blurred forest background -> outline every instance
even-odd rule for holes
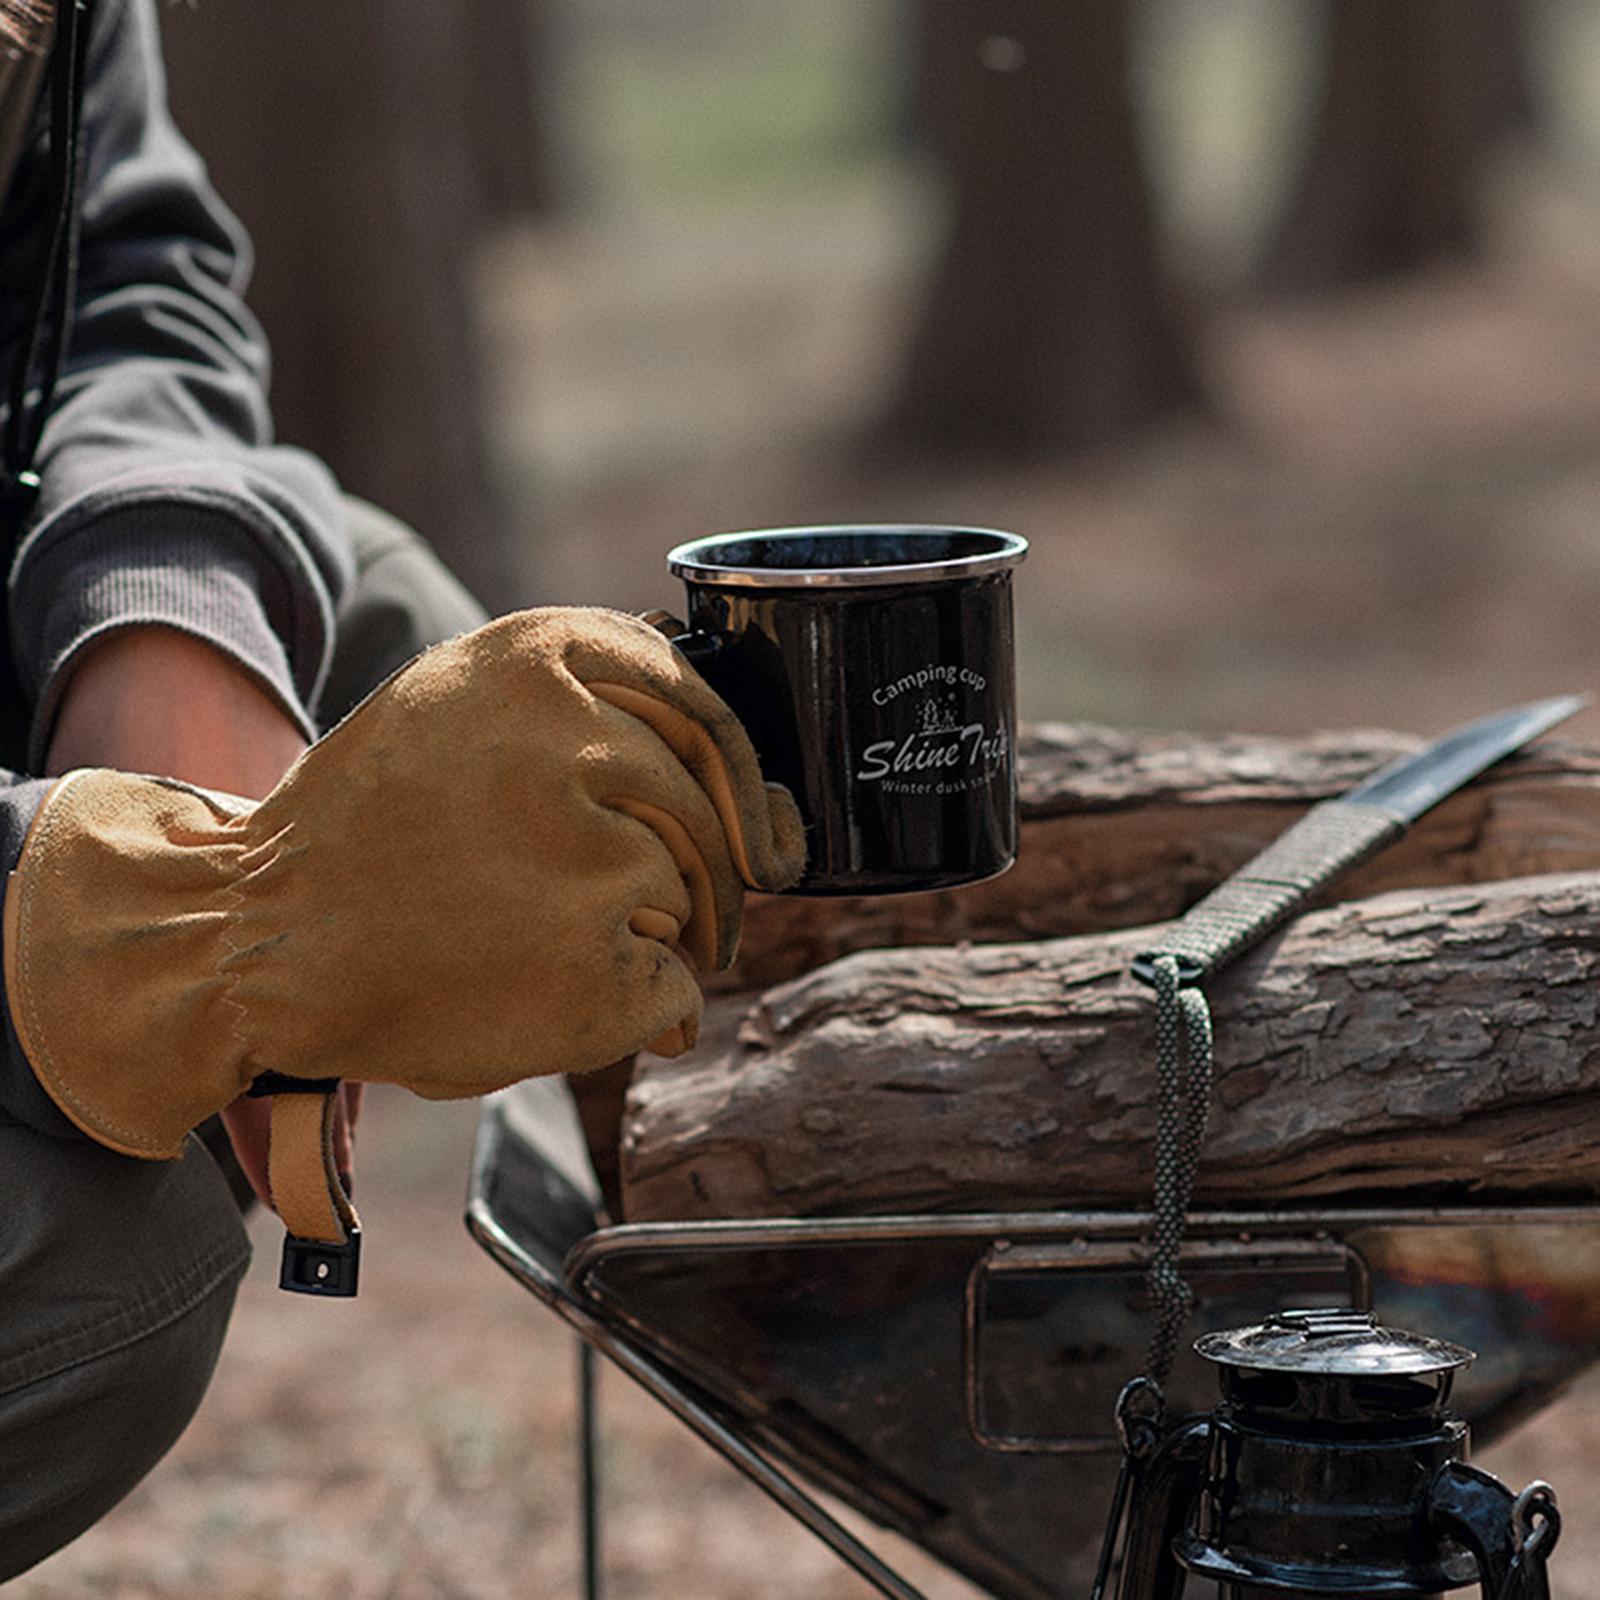
[[[523,603],[672,604],[662,552],[697,532],[819,520],[951,521],[1017,529],[1034,542],[1018,584],[1023,715],[1134,725],[1297,732],[1357,723],[1430,731],[1519,700],[1595,684],[1600,562],[1600,0],[348,0],[203,0],[163,8],[177,115],[259,241],[256,305],[276,346],[280,432],[325,454],[351,488],[414,520],[493,610]],[[22,1597],[564,1597],[577,1594],[569,1339],[460,1235],[457,1218],[474,1113],[378,1096],[366,1123],[362,1191],[371,1257],[361,1301],[331,1308],[275,1294],[270,1226],[213,1393],[180,1450],[102,1527],[15,1587]],[[866,1588],[619,1379],[606,1384],[611,1595],[843,1599]],[[1590,1384],[1488,1457],[1508,1477],[1551,1477],[1569,1514],[1555,1579],[1565,1597],[1600,1596],[1600,1386]],[[935,1596],[971,1592],[914,1564]]]

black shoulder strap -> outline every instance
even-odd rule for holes
[[[16,673],[12,656],[5,586],[22,531],[37,498],[40,483],[34,463],[64,359],[74,293],[80,220],[81,126],[89,32],[90,0],[60,0],[50,66],[49,172],[45,214],[33,278],[33,298],[17,343],[11,375],[8,412],[0,439],[0,767],[25,769],[31,708]]]
[[[60,0],[50,68],[49,185],[35,273],[33,297],[13,361],[7,419],[0,441],[0,515],[5,525],[7,567],[19,529],[39,489],[34,461],[63,361],[75,282],[80,219],[81,123],[89,32],[89,0]]]

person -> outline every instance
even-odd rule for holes
[[[317,460],[272,442],[262,337],[242,304],[249,248],[165,111],[154,0],[100,0],[56,10],[43,0],[0,0],[0,42],[23,68],[0,76],[0,366],[13,372],[3,419],[10,664],[0,802],[6,1045],[0,1075],[0,1580],[29,1568],[99,1518],[159,1459],[185,1426],[209,1381],[249,1249],[226,1169],[232,1158],[302,1239],[337,1250],[354,1229],[342,1175],[361,1082],[395,1081],[430,1096],[479,1093],[537,1072],[582,1072],[649,1044],[670,1053],[691,1043],[700,1005],[695,970],[731,959],[744,884],[778,887],[799,873],[805,847],[792,800],[766,784],[733,716],[646,623],[601,610],[539,610],[488,621],[409,529],[344,494]]]

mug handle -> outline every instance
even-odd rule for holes
[[[725,648],[726,642],[721,635],[691,629],[682,621],[666,611],[658,609],[642,613],[639,618],[662,633],[693,667],[700,670],[720,656]]]

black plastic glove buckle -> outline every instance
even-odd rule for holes
[[[282,1290],[311,1295],[340,1298],[354,1297],[358,1291],[361,1234],[359,1229],[353,1228],[344,1244],[289,1235],[284,1238],[279,1285]]]
[[[332,1298],[350,1298],[358,1293],[360,1254],[360,1229],[352,1226],[344,1243],[285,1234],[278,1287],[285,1291]],[[312,1079],[298,1078],[275,1072],[265,1072],[257,1076],[246,1092],[251,1097],[264,1098],[283,1093],[329,1095],[339,1090],[339,1078]]]
[[[341,1082],[340,1078],[299,1078],[276,1072],[268,1071],[257,1075],[245,1092],[248,1098],[265,1098],[281,1093],[299,1093],[325,1095],[337,1092]]]

